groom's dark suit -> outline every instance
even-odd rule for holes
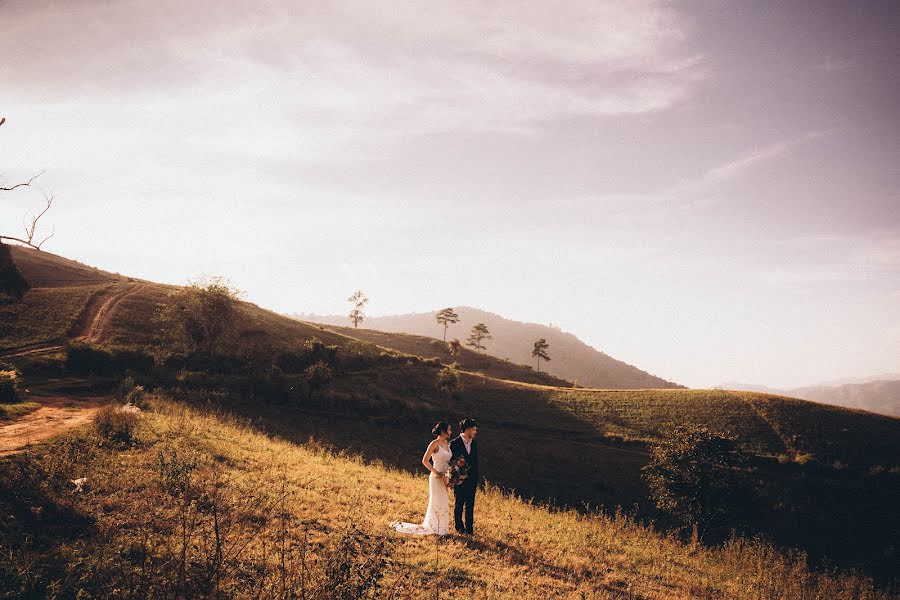
[[[479,478],[479,470],[477,442],[473,439],[470,445],[470,452],[466,452],[465,443],[460,435],[450,443],[453,460],[461,456],[466,459],[469,469],[467,478],[454,488],[455,504],[454,515],[456,532],[461,533],[473,534],[473,518],[475,495]],[[463,512],[465,508],[465,524],[463,520]]]

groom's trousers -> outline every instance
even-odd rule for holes
[[[459,533],[473,535],[473,519],[475,495],[477,487],[474,483],[460,485],[454,488],[455,505],[454,510],[455,529]],[[465,522],[462,518],[465,511]]]

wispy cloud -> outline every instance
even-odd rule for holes
[[[193,106],[193,116],[202,128],[207,114],[254,115],[261,100],[269,115],[274,109],[286,127],[303,135],[325,135],[327,128],[368,137],[452,131],[526,131],[545,121],[566,116],[639,114],[663,110],[685,102],[705,75],[703,57],[690,45],[688,22],[664,1],[644,0],[602,3],[575,1],[559,5],[488,3],[391,4],[340,2],[298,4],[285,1],[269,2],[249,12],[231,4],[174,2],[65,5],[43,8],[37,3],[15,15],[17,25],[0,44],[8,69],[0,68],[5,81],[15,78],[20,89],[30,83],[34,93],[62,100],[76,95],[133,95],[148,88],[178,101],[177,107]],[[42,39],[42,52],[32,52],[24,41]],[[223,111],[222,103],[238,110]]]
[[[835,134],[837,129],[809,131],[792,138],[775,142],[752,150],[744,155],[720,165],[710,168],[698,177],[682,180],[664,192],[662,197],[679,203],[680,208],[687,209],[716,202],[722,197],[714,195],[727,183],[739,179],[761,165],[784,156],[792,150],[802,145]]]

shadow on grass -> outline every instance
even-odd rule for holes
[[[59,585],[52,581],[50,574],[66,573],[68,561],[60,547],[64,544],[95,535],[94,520],[80,512],[72,505],[52,499],[46,489],[51,483],[30,455],[22,454],[0,458],[0,517],[0,543],[4,551],[0,557],[0,589],[16,593],[15,597],[30,598],[48,598],[48,586]],[[65,590],[65,582],[59,582]]]

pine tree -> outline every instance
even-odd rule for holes
[[[550,347],[545,338],[541,338],[534,343],[534,347],[531,355],[537,359],[537,372],[540,373],[540,360],[550,361],[551,360],[546,351]]]
[[[453,308],[449,307],[441,310],[436,314],[437,323],[444,327],[444,332],[443,341],[446,342],[447,330],[449,325],[459,322],[459,315],[454,312]]]
[[[486,349],[482,343],[485,339],[493,339],[488,329],[484,323],[478,323],[477,325],[473,326],[472,331],[467,339],[466,345],[471,346],[478,351],[482,351]]]

